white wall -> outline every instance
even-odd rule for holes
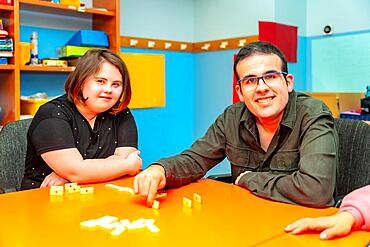
[[[254,35],[258,34],[258,20],[274,21],[275,4],[275,0],[262,0],[264,1],[256,0],[195,0],[194,3],[195,12],[194,16],[195,22],[195,32],[194,36],[196,41],[203,41]]]
[[[121,6],[121,20],[120,27],[121,35],[128,36],[133,36],[145,38],[151,38],[181,41],[187,41],[192,42],[194,39],[194,7],[193,0],[121,0],[120,4]]]
[[[327,24],[332,24],[333,26],[334,33],[339,33],[357,31],[370,30],[370,0],[307,0],[307,36],[313,36],[322,35],[322,29]]]
[[[307,0],[275,0],[275,21],[279,23],[290,25],[299,27],[298,28],[298,35],[301,36],[306,36],[306,21],[307,17],[306,13],[307,11]]]

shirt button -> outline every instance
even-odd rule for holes
[[[32,182],[31,185],[34,185],[34,182]]]
[[[102,117],[102,120],[106,119],[104,118],[106,117]]]
[[[85,152],[84,156],[88,155],[86,154]]]
[[[109,132],[111,129],[112,128],[108,128]]]
[[[101,147],[100,145],[99,149],[103,148]]]
[[[76,141],[77,145],[79,142],[80,141]]]
[[[59,105],[56,107],[60,108],[60,105]]]
[[[117,144],[117,141],[115,141],[115,144]]]
[[[43,176],[46,174],[42,173],[42,177]]]
[[[77,130],[76,126],[74,129]]]
[[[57,113],[58,117],[60,114],[61,113]]]
[[[33,167],[30,169],[34,170],[36,168]]]

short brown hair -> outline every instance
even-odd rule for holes
[[[65,91],[67,95],[68,100],[75,103],[80,102],[84,103],[87,99],[84,98],[82,94],[82,88],[86,81],[92,76],[98,73],[103,63],[107,62],[111,64],[117,68],[120,72],[122,76],[123,82],[123,88],[122,93],[119,100],[111,109],[111,113],[115,114],[121,111],[126,108],[129,103],[131,99],[131,89],[129,75],[127,68],[123,60],[116,54],[109,50],[105,49],[92,49],[85,53],[85,55],[81,57],[75,69],[68,77],[65,83]]]

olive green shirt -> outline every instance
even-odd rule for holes
[[[304,94],[293,91],[290,95],[280,126],[274,136],[266,152],[262,148],[259,141],[259,135],[254,115],[249,111],[242,101],[228,107],[209,128],[205,136],[195,141],[191,147],[176,156],[162,159],[155,163],[164,167],[166,174],[166,187],[175,187],[184,185],[201,178],[213,167],[227,157],[231,164],[231,170],[233,182],[242,173],[246,171],[252,171],[242,176],[238,182],[239,186],[244,187],[259,196],[273,200],[304,205],[312,207],[322,207],[334,205],[333,195],[335,184],[337,162],[338,136],[334,126],[334,120],[328,107],[322,102]]]

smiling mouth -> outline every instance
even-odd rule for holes
[[[98,98],[100,98],[108,100],[113,99],[110,97],[101,96]]]
[[[268,98],[264,98],[258,99],[255,101],[258,103],[268,103],[272,101],[273,99],[273,97],[266,97]]]

